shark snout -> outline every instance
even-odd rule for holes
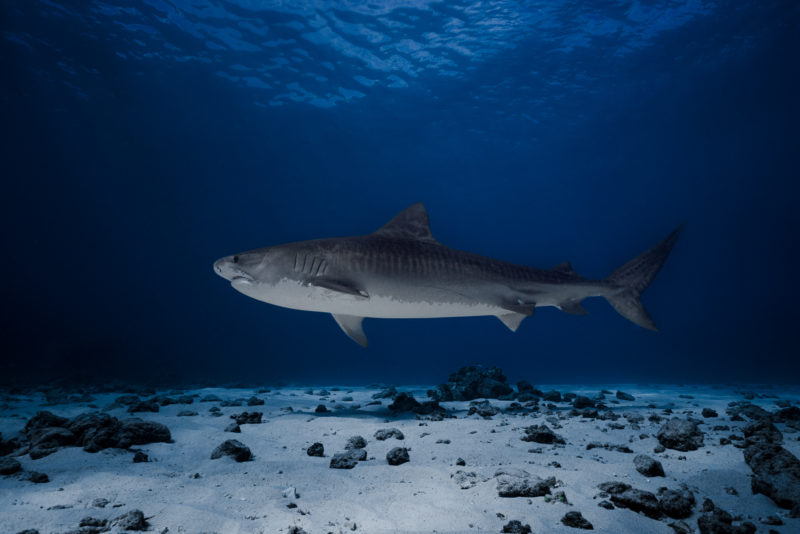
[[[238,266],[238,255],[221,258],[214,263],[214,271],[220,276],[232,282],[237,280],[248,281],[252,281],[252,277]]]

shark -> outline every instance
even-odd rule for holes
[[[318,239],[267,247],[223,257],[214,263],[214,270],[242,294],[273,305],[300,310],[330,313],[344,333],[360,345],[367,347],[363,318],[423,318],[495,316],[512,331],[516,331],[524,319],[533,315],[537,307],[552,306],[569,314],[582,315],[587,313],[580,303],[588,297],[604,297],[618,313],[640,327],[655,331],[657,327],[639,298],[661,269],[683,229],[683,223],[658,243],[602,279],[583,278],[567,262],[545,269],[511,263],[445,246],[433,236],[427,211],[422,203],[416,203],[404,210],[379,229],[366,235]]]

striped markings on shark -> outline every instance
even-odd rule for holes
[[[533,315],[536,307],[552,306],[571,314],[587,314],[580,302],[587,297],[603,297],[624,317],[645,329],[656,330],[655,324],[641,303],[640,296],[663,266],[681,231],[683,224],[657,244],[601,280],[582,278],[567,262],[547,270],[515,264],[447,247],[436,240],[431,231],[427,211],[422,203],[415,203],[375,232],[361,236],[319,239],[273,246],[224,257],[213,264],[215,271],[241,293],[264,302],[293,309],[331,313],[342,330],[362,347],[368,344],[362,325],[364,317],[387,318],[415,318],[495,316],[514,332],[524,318]]]

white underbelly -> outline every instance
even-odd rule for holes
[[[351,295],[319,287],[303,285],[293,281],[284,279],[273,286],[234,282],[233,287],[246,295],[266,303],[299,310],[378,318],[433,318],[496,315],[509,312],[498,307],[483,303],[449,302],[423,299],[417,300],[405,300],[394,297],[374,294],[367,297]]]

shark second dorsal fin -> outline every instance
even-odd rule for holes
[[[551,271],[554,271],[566,274],[577,275],[577,274],[574,270],[569,262],[563,262],[551,268]]]
[[[374,235],[397,238],[415,239],[426,241],[437,242],[431,232],[428,214],[422,202],[418,202],[407,208],[374,233]]]

